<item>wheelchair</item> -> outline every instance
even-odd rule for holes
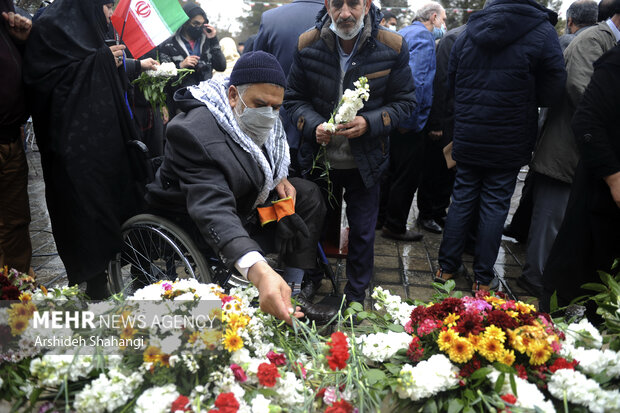
[[[169,280],[194,278],[203,283],[215,283],[227,290],[233,287],[245,286],[250,283],[235,270],[227,268],[214,253],[204,254],[184,229],[170,220],[159,215],[147,214],[139,214],[127,220],[121,227],[122,245],[121,249],[110,261],[108,267],[109,286],[112,293],[122,292],[126,295],[131,295],[138,289],[161,280]],[[155,171],[161,161],[149,159],[147,147],[141,141],[131,141],[129,150],[134,152],[134,160],[139,166],[139,184],[144,187],[154,179]],[[337,291],[335,276],[320,244],[318,248],[317,262],[327,278],[331,280],[334,295]]]

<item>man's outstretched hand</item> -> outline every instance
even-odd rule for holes
[[[291,316],[301,319],[304,315],[298,306],[295,310],[291,302],[291,289],[282,278],[282,277],[273,270],[265,261],[260,261],[251,266],[248,272],[248,279],[252,284],[256,286],[259,292],[259,302],[261,310],[275,317],[284,321],[290,325],[292,324]]]

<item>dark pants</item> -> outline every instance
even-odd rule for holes
[[[344,187],[344,200],[346,204],[346,214],[349,227],[348,242],[348,250],[346,266],[346,272],[348,280],[344,292],[348,301],[364,302],[366,290],[369,286],[372,278],[374,265],[374,251],[375,229],[379,204],[379,197],[380,185],[377,184],[370,188],[365,187],[358,169],[346,169],[344,170],[330,170],[330,178],[336,187]],[[327,214],[337,214],[340,212],[330,208]]]
[[[22,140],[18,136],[12,143],[0,143],[0,266],[6,265],[19,271],[28,273],[31,261],[32,249],[29,231],[30,215],[29,201],[27,188],[28,180],[28,167]]]
[[[527,173],[524,184],[522,189],[521,196],[517,209],[513,215],[509,225],[512,232],[513,232],[520,242],[523,240],[527,240],[530,229],[534,204],[534,198],[533,183],[534,179],[532,169]]]
[[[391,231],[397,233],[405,233],[407,220],[414,196],[419,184],[424,158],[424,140],[423,133],[411,131],[404,133],[394,130],[390,136],[390,165],[389,169],[390,179],[390,184],[384,224]]]
[[[450,199],[454,182],[454,171],[447,168],[446,162],[443,153],[444,142],[440,140],[432,140],[429,136],[425,136],[426,141],[424,149],[423,170],[420,180],[417,201],[420,219],[441,219],[446,217],[446,211],[450,203]]]
[[[475,250],[475,255],[473,268],[475,280],[488,285],[494,276],[494,266],[500,246],[503,227],[510,208],[510,201],[515,189],[517,176],[519,172],[519,168],[506,170],[487,168],[459,163],[457,167],[452,203],[449,210],[439,252],[439,266],[447,273],[454,273],[460,266],[466,239],[475,215],[479,217]]]

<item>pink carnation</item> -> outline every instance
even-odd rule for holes
[[[242,383],[246,381],[247,381],[247,376],[242,367],[237,364],[231,364],[230,368],[233,372],[234,376],[236,380]]]

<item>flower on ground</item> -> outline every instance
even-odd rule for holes
[[[222,393],[218,395],[214,403],[218,410],[210,410],[210,412],[233,413],[237,412],[240,406],[240,405],[235,396],[231,391],[227,393]]]
[[[441,332],[437,340],[437,343],[441,351],[448,351],[452,345],[454,341],[458,336],[453,329],[448,329]]]
[[[450,313],[447,317],[444,318],[443,323],[445,325],[448,327],[452,327],[456,326],[457,321],[460,317],[461,316],[454,313]]]
[[[553,373],[561,369],[569,369],[574,370],[578,363],[577,361],[568,362],[565,358],[559,357],[561,358],[556,359],[553,364],[549,366],[549,370]]]
[[[465,363],[470,360],[473,356],[475,350],[471,343],[467,339],[460,337],[458,337],[453,340],[451,347],[448,350],[448,354],[451,361],[458,363]]]
[[[171,410],[174,413],[180,411],[184,412],[187,411],[192,411],[188,397],[183,395],[179,395],[179,397],[172,403]]]
[[[342,369],[346,367],[346,363],[349,357],[349,352],[347,340],[343,332],[338,331],[333,333],[332,333],[330,341],[327,343],[329,350],[330,355],[327,356],[327,358],[330,369],[334,371]]]
[[[552,354],[552,350],[550,346],[544,341],[540,340],[536,340],[529,346],[528,351],[530,354],[530,364],[537,365],[541,365],[547,362]]]
[[[230,368],[233,372],[234,376],[236,380],[242,383],[246,381],[247,381],[247,376],[244,371],[242,367],[237,364],[231,364]]]
[[[325,413],[352,413],[353,411],[353,406],[345,400],[340,400],[335,402],[325,410]]]
[[[284,354],[280,353],[276,353],[272,350],[271,350],[267,353],[266,357],[270,360],[269,361],[277,366],[281,366],[286,365],[286,357]]]
[[[275,365],[271,363],[261,363],[258,368],[257,376],[260,384],[266,387],[271,387],[275,386],[277,378],[281,377],[280,373]]]
[[[481,341],[478,347],[479,353],[489,361],[493,362],[499,359],[505,350],[503,344],[498,340],[493,338],[489,338],[485,337]]]

